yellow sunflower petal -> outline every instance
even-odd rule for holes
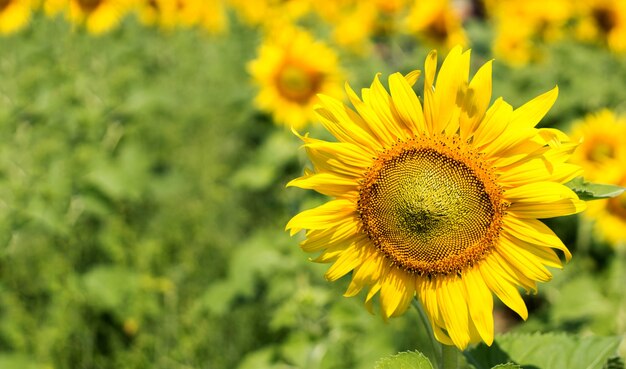
[[[472,79],[465,95],[462,107],[462,113],[460,119],[460,137],[465,140],[473,134],[488,108],[492,92],[492,61],[489,61],[480,68]]]
[[[551,182],[537,182],[528,184],[508,190],[505,194],[507,200],[511,202],[508,212],[516,216],[523,218],[531,218],[540,219],[574,214],[584,210],[586,205],[584,201],[579,200],[577,195],[571,190],[562,184]]]
[[[491,293],[488,287],[477,269],[469,268],[463,275],[463,279],[465,283],[466,292],[469,302],[469,308],[470,316],[480,336],[485,343],[490,346],[493,341],[494,335],[494,324],[492,312],[493,310],[493,301]]]
[[[498,247],[501,256],[510,263],[508,264],[522,266],[518,269],[529,279],[544,282],[551,280],[552,275],[543,265],[540,258],[516,244],[504,233],[501,237]]]
[[[428,132],[433,134],[435,131],[435,120],[438,115],[438,107],[435,102],[434,93],[434,83],[437,66],[437,52],[434,50],[428,54],[425,63],[424,100],[424,113],[426,125]]]
[[[511,125],[515,127],[523,127],[532,128],[545,116],[548,111],[554,104],[558,95],[558,87],[556,87],[551,90],[533,99],[514,111],[511,120]]]
[[[379,80],[380,73],[376,75],[376,76],[369,90],[370,94],[370,98],[367,102],[386,127],[390,132],[397,142],[398,139],[406,139],[412,137],[411,132],[403,123],[399,118],[398,114],[392,102],[391,97]]]
[[[421,104],[415,93],[408,82],[406,80],[400,73],[394,73],[389,78],[389,85],[391,93],[393,99],[393,103],[401,118],[407,127],[412,130],[413,135],[420,135],[426,132],[424,117]]]
[[[517,289],[517,288],[508,281],[501,279],[505,272],[503,270],[498,264],[489,259],[486,259],[480,270],[483,279],[487,285],[496,295],[500,300],[519,315],[522,319],[526,320],[528,317],[528,312],[526,306]]]
[[[383,260],[380,256],[375,248],[371,247],[368,248],[364,247],[363,261],[353,272],[351,283],[344,294],[345,297],[350,297],[359,293],[362,289],[378,280],[383,270]]]
[[[357,196],[358,189],[354,179],[330,173],[319,173],[297,178],[289,182],[286,186],[289,187],[293,186],[305,189],[311,189],[328,196],[344,197],[352,197]]]
[[[381,144],[376,140],[374,135],[362,121],[360,117],[341,102],[328,96],[320,95],[318,96],[322,103],[320,107],[316,108],[315,110],[325,128],[341,141],[355,144],[361,147],[366,148],[374,147],[379,148]]]
[[[362,248],[359,241],[355,241],[351,246],[343,250],[340,255],[337,259],[324,275],[326,279],[330,281],[334,281],[342,277],[357,267],[361,262]]]
[[[355,218],[348,218],[335,227],[331,227],[321,230],[308,230],[306,239],[300,243],[300,247],[307,252],[316,252],[326,248],[334,246],[336,244],[350,242],[351,238],[359,234],[357,230],[358,224]]]
[[[512,114],[513,108],[501,98],[498,98],[494,103],[487,111],[485,117],[482,122],[477,128],[473,136],[474,144],[477,148],[482,149],[487,153],[490,153],[484,149],[484,148],[498,138],[508,125]]]
[[[447,328],[448,334],[456,346],[463,350],[469,344],[470,340],[469,333],[467,329],[468,325],[468,315],[466,297],[466,292],[461,278],[451,277],[442,280],[437,291],[437,301]]]
[[[453,111],[459,106],[463,98],[462,93],[462,87],[467,81],[469,70],[469,52],[463,54],[460,45],[452,49],[442,64],[440,72],[437,79],[434,95],[434,102],[436,114],[433,115],[432,129],[434,133],[438,133],[444,130],[451,123],[450,119],[453,115]]]
[[[405,75],[404,77],[407,82],[411,87],[415,85],[421,74],[421,71],[419,70],[413,70]]]
[[[506,228],[507,232],[521,240],[536,245],[540,245],[560,250],[564,253],[567,262],[570,260],[572,256],[570,252],[560,239],[556,236],[552,230],[540,221],[535,219],[526,219],[522,220],[514,217],[505,217],[503,223]]]
[[[388,318],[394,315],[398,309],[406,310],[407,305],[405,301],[412,299],[414,294],[414,289],[411,276],[407,275],[404,271],[396,269],[391,269],[381,283],[381,288],[380,297],[382,312],[386,318]]]
[[[330,201],[322,205],[312,209],[306,210],[293,217],[287,224],[286,229],[290,230],[290,234],[293,235],[303,229],[324,229],[336,226],[344,222],[346,218],[356,217],[354,203],[349,200],[340,199]]]

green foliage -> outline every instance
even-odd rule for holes
[[[466,356],[469,362],[477,369],[486,369],[503,362],[513,362],[522,366],[543,369],[557,369],[561,368],[576,369],[602,369],[615,354],[620,342],[620,337],[580,337],[562,334],[537,334],[508,334],[496,337],[492,347],[481,344],[474,348],[467,351]]]
[[[508,363],[504,364],[500,364],[493,367],[492,369],[520,369],[522,368],[518,365],[511,363]]]
[[[604,199],[618,196],[622,194],[626,189],[616,185],[592,183],[585,181],[583,177],[578,177],[573,179],[565,184],[567,186],[575,192],[581,200],[589,201],[590,200]]]
[[[418,352],[404,352],[381,359],[377,362],[374,369],[431,369],[433,368],[429,360],[422,353]]]

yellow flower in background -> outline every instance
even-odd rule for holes
[[[138,7],[138,13],[140,21],[147,25],[157,25],[165,29],[173,29],[177,27],[187,27],[200,26],[209,32],[215,34],[223,32],[227,26],[227,22],[223,0],[142,0]]]
[[[134,0],[47,0],[44,4],[44,9],[47,14],[52,15],[59,13],[64,13],[71,22],[78,25],[84,26],[88,32],[95,35],[104,33],[109,31],[116,27],[129,10],[134,3]]]
[[[253,26],[262,25],[272,27],[276,22],[281,23],[292,23],[307,14],[310,10],[311,4],[311,0],[292,0],[288,1],[280,0],[257,0],[253,1],[245,0],[229,0],[229,4],[235,11],[241,20],[245,23]]]
[[[0,34],[8,34],[16,32],[25,27],[29,22],[33,6],[33,1],[29,0],[0,0]]]
[[[605,109],[599,112],[587,115],[584,120],[575,123],[573,127],[571,135],[573,139],[581,142],[579,147],[572,157],[572,161],[583,167],[585,174],[585,178],[594,182],[611,183],[605,176],[615,177],[610,172],[619,167],[619,171],[626,171],[622,167],[623,160],[626,159],[626,118],[616,116],[614,112]]]
[[[332,27],[332,39],[339,45],[346,48],[355,53],[364,54],[370,50],[371,43],[370,39],[376,27],[376,20],[377,14],[376,9],[371,2],[364,1],[354,3],[344,4],[339,13],[334,17],[329,17],[324,20]]]
[[[69,17],[72,22],[79,24],[84,24],[88,32],[95,34],[100,34],[109,31],[115,27],[126,14],[130,5],[130,1],[126,0],[70,0],[69,13]]]
[[[270,33],[266,39],[259,48],[257,58],[248,64],[248,69],[252,76],[254,81],[261,89],[255,99],[256,105],[263,111],[271,113],[275,122],[296,128],[301,128],[313,119],[313,107],[317,102],[316,95],[320,93],[332,96],[341,96],[340,82],[343,78],[339,68],[336,53],[322,42],[314,40],[310,34],[300,29],[292,27],[282,27]]]
[[[146,25],[160,26],[164,29],[172,29],[178,25],[178,11],[187,7],[184,1],[179,2],[178,0],[142,0],[137,3],[136,9],[140,22]]]
[[[618,116],[612,111],[606,109],[594,114],[590,114],[583,120],[576,123],[572,129],[572,139],[581,141],[580,146],[572,157],[572,161],[584,168],[586,179],[593,182],[600,183],[614,184],[626,187],[626,118]],[[605,200],[592,201],[588,205],[588,209],[584,214],[586,218],[593,221],[595,229],[600,237],[617,246],[626,247],[626,194]]]
[[[604,200],[600,200],[589,202],[587,211],[584,213],[585,217],[594,222],[594,229],[600,238],[605,240],[613,246],[617,248],[626,248],[626,195],[623,194],[616,197]],[[619,169],[615,168],[605,175],[606,183],[614,184],[619,186],[626,187],[626,158],[622,158]]]
[[[228,26],[228,21],[226,11],[226,5],[223,0],[206,0],[204,4],[200,18],[199,25],[212,34],[219,34],[224,32]]]
[[[564,37],[567,24],[573,14],[572,3],[566,0],[553,0],[549,1],[539,0],[527,0],[523,1],[511,0],[494,1],[490,10],[495,25],[496,35],[493,48],[496,56],[503,59],[509,64],[520,66],[542,58],[541,45],[554,42]]]
[[[597,41],[606,43],[611,50],[615,52],[626,52],[626,2],[622,0],[589,0],[587,1],[577,1],[578,11],[576,34],[580,40],[589,41]]]
[[[411,87],[420,75],[418,71],[403,76],[398,73],[389,76],[389,94],[376,76],[370,88],[363,89],[361,98],[347,85],[346,90],[355,111],[333,98],[320,95],[321,105],[316,110],[322,123],[340,142],[330,142],[301,136],[314,168],[287,185],[313,190],[334,198],[321,206],[301,212],[290,220],[287,226],[292,235],[306,229],[306,239],[300,244],[304,251],[321,253],[314,261],[333,264],[324,276],[332,282],[350,273],[352,280],[344,296],[353,296],[366,289],[366,305],[370,310],[374,295],[379,294],[382,316],[386,318],[402,314],[417,295],[430,319],[436,338],[443,343],[464,349],[470,342],[484,341],[490,345],[493,339],[492,293],[526,320],[528,312],[517,287],[536,291],[536,283],[551,280],[551,273],[545,266],[560,268],[562,264],[554,249],[561,250],[569,261],[570,253],[556,235],[539,220],[581,212],[586,205],[564,183],[581,173],[580,167],[565,162],[577,145],[557,129],[536,129],[536,125],[553,105],[558,93],[556,88],[515,109],[500,98],[490,107],[492,87],[490,61],[481,67],[468,83],[470,54],[455,46],[442,64],[436,80],[437,54],[433,50],[426,59],[423,106]]]
[[[449,0],[433,0],[431,1],[415,1],[407,20],[408,28],[409,31],[416,34],[421,39],[427,43],[436,47],[443,47],[449,50],[455,45],[467,45],[467,38],[462,27],[462,21],[458,12]]]
[[[330,2],[314,2],[312,6],[313,11],[326,23],[331,27],[333,41],[355,53],[366,54],[371,51],[372,37],[387,36],[397,33],[402,30],[403,20],[407,11],[407,0],[401,0],[386,1],[382,0],[342,0]]]

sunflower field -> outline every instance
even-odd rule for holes
[[[624,369],[626,356],[626,195],[621,195],[626,185],[626,2],[619,0],[289,0],[0,0],[0,369],[493,369]]]

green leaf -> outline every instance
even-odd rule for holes
[[[520,369],[522,368],[518,365],[513,363],[508,363],[504,364],[500,364],[493,367],[492,369]]]
[[[581,200],[589,201],[590,200],[605,199],[620,196],[626,189],[626,188],[617,185],[593,183],[585,181],[583,177],[577,177],[564,184],[575,192]]]
[[[580,337],[561,334],[537,334],[510,334],[498,336],[491,347],[481,344],[465,352],[468,361],[478,369],[487,369],[504,362],[513,362],[524,367],[534,367],[544,369],[558,369],[562,368],[575,369],[602,369],[611,357],[615,356],[621,337]]]
[[[404,352],[381,359],[377,362],[374,369],[433,369],[433,368],[429,360],[421,353],[416,351],[414,352]]]

